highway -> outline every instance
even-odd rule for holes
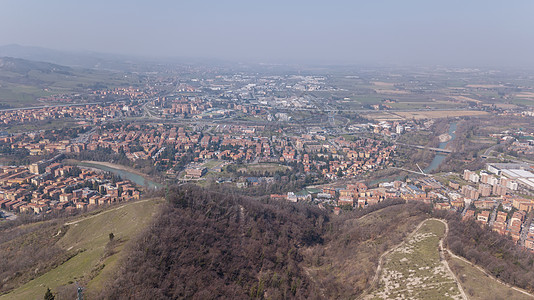
[[[52,105],[48,105],[29,107],[16,108],[4,109],[0,109],[0,112],[14,111],[25,110],[40,109],[45,108],[64,107],[76,106],[93,105],[100,104],[104,105],[106,103],[102,102],[100,103],[78,103],[70,104]]]

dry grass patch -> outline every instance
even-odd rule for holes
[[[422,225],[417,232],[396,249],[387,255],[381,274],[378,288],[370,295],[365,299],[462,299],[461,293],[457,285],[454,277],[449,273],[440,259],[438,247],[439,241],[443,238],[445,231],[445,225],[437,220],[427,220]]]
[[[534,298],[522,293],[507,286],[488,276],[472,265],[457,258],[451,257],[453,258],[448,259],[451,269],[455,274],[469,298],[473,300],[502,299],[515,299],[520,300],[525,299],[534,299]]]

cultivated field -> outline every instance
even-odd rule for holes
[[[440,256],[439,248],[440,240],[444,237],[446,228],[444,223],[436,220],[428,220],[421,224],[419,229],[402,244],[390,252],[386,257],[380,275],[380,280],[377,288],[373,293],[366,297],[366,299],[463,299],[462,293],[458,286],[456,279]]]
[[[423,119],[444,118],[454,117],[473,116],[488,115],[488,113],[483,111],[458,110],[457,110],[445,110],[441,111],[424,111],[402,112],[397,112],[396,114],[406,119]]]
[[[488,115],[488,113],[483,111],[459,110],[443,110],[435,111],[430,110],[426,111],[415,111],[393,112],[387,112],[371,113],[365,117],[379,121],[384,120],[398,120],[407,119],[405,120],[414,119],[428,119],[449,118],[453,117],[474,116],[479,116]]]

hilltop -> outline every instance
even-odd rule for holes
[[[359,295],[369,284],[377,266],[378,256],[396,243],[401,242],[405,234],[427,215],[428,209],[415,203],[406,204],[402,201],[386,201],[373,207],[341,217],[334,217],[314,206],[276,201],[265,198],[252,198],[212,191],[193,186],[186,186],[169,191],[169,202],[147,232],[139,238],[122,263],[114,281],[110,282],[104,291],[103,298],[163,299],[172,298],[221,298],[225,299],[248,298],[272,299],[347,298]]]

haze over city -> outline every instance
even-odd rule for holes
[[[235,61],[281,63],[344,64],[412,64],[468,66],[534,66],[534,33],[533,2],[528,0],[516,1],[308,1],[111,1],[27,1],[5,0],[0,5],[0,45],[16,44],[64,50],[91,51],[152,57],[221,59]]]

